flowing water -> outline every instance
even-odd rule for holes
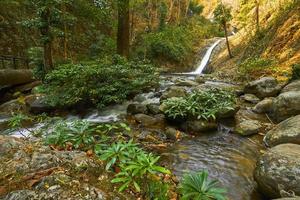
[[[210,179],[211,178],[220,180],[220,185],[228,189],[228,198],[232,200],[263,200],[255,188],[255,183],[252,176],[256,161],[261,149],[263,149],[261,138],[257,136],[250,138],[242,137],[230,132],[230,126],[220,125],[219,130],[211,133],[203,133],[199,136],[192,139],[187,139],[178,143],[168,152],[172,158],[171,165],[176,175],[180,178],[185,171],[191,171],[208,170]],[[79,118],[94,122],[110,122],[120,120],[126,113],[126,109],[129,103],[138,102],[145,104],[152,103],[158,103],[159,99],[156,94],[163,91],[175,83],[177,78],[183,77],[166,76],[168,77],[162,77],[161,86],[158,92],[153,91],[149,93],[141,94],[132,100],[122,104],[108,107],[103,110],[92,110],[86,114],[80,116],[76,115],[68,115],[64,117],[67,119]],[[194,79],[188,75],[194,75],[201,74],[208,63],[211,55],[215,47],[223,40],[219,39],[208,49],[200,64],[196,70],[185,74],[189,76],[184,78]],[[27,135],[29,130],[22,129],[12,134],[18,136]],[[42,124],[38,124],[30,129],[37,129]],[[216,84],[223,84],[221,83],[213,83]]]
[[[260,153],[260,149],[263,149],[261,138],[258,136],[251,138],[242,137],[232,133],[223,128],[215,132],[205,133],[201,136],[181,141],[172,148],[173,161],[172,165],[173,171],[179,178],[186,172],[195,172],[203,170],[207,170],[209,173],[209,178],[219,180],[220,186],[226,188],[228,192],[227,197],[231,200],[261,200],[263,199],[257,191],[255,182],[253,179],[253,171],[255,167],[256,161]]]

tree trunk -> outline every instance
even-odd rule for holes
[[[64,36],[63,40],[64,44],[64,59],[66,60],[68,56],[67,53],[67,30],[66,23],[64,23]]]
[[[44,24],[44,25],[40,30],[42,36],[44,53],[44,68],[46,73],[52,70],[53,69],[53,65],[52,48],[52,38],[51,36],[49,22],[50,24],[50,12],[49,8],[47,9],[45,9],[41,14],[42,23]]]
[[[256,31],[259,32],[260,31],[259,18],[259,0],[257,0],[255,1],[256,5],[256,12],[255,10],[256,14]]]
[[[229,56],[231,59],[233,57],[231,51],[229,42],[228,38],[227,25],[225,22],[223,26],[225,34],[226,42],[227,47]]]
[[[118,0],[118,23],[117,42],[117,52],[118,54],[127,58],[128,58],[129,54],[129,47],[130,37],[130,33],[129,6],[129,0]]]

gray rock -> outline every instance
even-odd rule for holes
[[[270,198],[280,198],[282,193],[292,191],[295,195],[299,196],[300,194],[300,149],[300,145],[292,144],[281,144],[270,149],[265,153],[261,156],[258,162],[254,173],[254,177],[258,185],[259,190],[265,195]]]
[[[148,112],[149,114],[156,115],[162,113],[162,111],[160,109],[160,105],[158,104],[148,104],[147,106]]]
[[[217,128],[217,123],[212,121],[200,120],[188,120],[182,124],[181,128],[187,132],[199,133],[209,131],[218,129]]]
[[[234,117],[237,112],[239,111],[240,107],[237,105],[235,105],[233,109],[223,109],[217,113],[217,117],[218,119],[222,119]]]
[[[258,114],[254,112],[250,109],[243,109],[245,108],[241,109],[235,114],[235,120],[236,124],[238,124],[244,121],[249,120],[256,120],[263,123],[269,123],[269,121],[267,117],[263,114]]]
[[[167,137],[167,139],[176,140],[177,138],[178,129],[177,131],[175,128],[171,127],[166,127],[165,132],[165,133]]]
[[[29,190],[17,190],[19,191],[14,191],[8,194],[3,200],[30,200],[37,199],[37,195],[38,196],[35,191]]]
[[[187,94],[186,90],[184,89],[186,88],[175,86],[170,87],[167,91],[164,92],[160,98],[161,101],[169,98],[176,97],[185,97]]]
[[[282,121],[290,117],[300,114],[300,91],[296,92],[292,92],[286,92],[281,94],[277,97],[274,99],[271,114],[271,115],[277,123],[278,122]]]
[[[264,138],[265,143],[269,146],[274,146],[279,144],[288,143],[300,144],[300,115],[296,115],[298,116],[292,117],[280,123],[266,134]]]
[[[45,96],[43,95],[35,94],[37,95],[32,95],[27,97],[25,101],[29,108],[29,111],[34,114],[38,114],[50,112],[54,110],[54,107],[51,106],[45,103]]]
[[[175,84],[178,86],[185,86],[190,87],[199,85],[198,84],[198,83],[194,81],[186,79],[177,79]]]
[[[141,104],[137,103],[132,103],[134,104],[129,104],[127,108],[127,113],[132,115],[137,114],[144,113],[142,114],[147,114],[147,112],[148,110],[146,105]]]
[[[12,100],[0,105],[0,113],[7,114],[5,115],[10,114],[14,112],[26,112],[27,110],[27,109],[26,105],[21,102],[17,99],[13,99],[15,100]]]
[[[255,104],[259,102],[260,100],[258,97],[253,94],[244,94],[246,95],[242,95],[240,98],[245,101],[248,102]]]
[[[282,87],[278,84],[276,79],[272,77],[263,77],[263,78],[250,82],[245,86],[244,91],[246,93],[254,94],[258,97],[260,98],[271,97],[275,96],[280,92],[281,88]]]
[[[294,81],[285,86],[281,91],[281,93],[289,92],[293,92],[300,91],[300,80],[295,80],[297,81]]]
[[[281,198],[275,199],[273,200],[300,200],[300,197],[289,197],[285,198]]]
[[[197,77],[196,75],[195,81],[200,84],[205,83],[206,79],[206,77],[202,75],[198,75]]]
[[[261,114],[264,113],[268,113],[272,111],[272,109],[274,98],[272,97],[268,97],[270,98],[266,98],[258,103],[257,103],[253,109],[254,112],[257,113]]]
[[[260,121],[254,120],[246,120],[242,122],[237,125],[235,131],[239,134],[245,136],[254,135],[252,134],[257,134],[262,127],[260,123],[258,122]]]
[[[157,118],[144,114],[138,114],[134,115],[135,120],[139,123],[147,127],[149,127],[157,125],[162,122],[161,121],[161,120]]]
[[[15,138],[15,137],[0,135],[0,156],[4,156],[10,153],[12,153],[19,148],[23,146],[22,139]]]

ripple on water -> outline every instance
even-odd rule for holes
[[[228,189],[228,198],[234,200],[261,200],[262,198],[255,189],[256,185],[253,176],[253,171],[255,167],[256,161],[260,153],[259,151],[264,148],[258,138],[254,139],[245,138],[231,133],[219,133],[215,133],[206,135],[183,141],[174,147],[176,158],[173,163],[174,173],[181,178],[185,171],[199,171],[205,169],[209,171],[210,178],[219,180],[221,186]]]

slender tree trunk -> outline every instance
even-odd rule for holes
[[[231,59],[233,57],[231,51],[229,42],[228,37],[228,35],[227,26],[226,21],[223,26],[225,34],[226,42],[227,47],[229,56]]]
[[[128,58],[129,54],[130,27],[130,23],[129,16],[130,18],[129,11],[129,0],[118,0],[118,23],[117,42],[117,53],[120,55]]]
[[[46,73],[52,70],[53,69],[53,65],[52,48],[52,36],[51,36],[49,23],[50,19],[50,12],[49,8],[44,10],[41,14],[41,18],[44,25],[44,26],[40,28],[40,31],[42,36],[44,53],[44,68]]]
[[[66,60],[68,58],[67,51],[67,27],[65,22],[64,24],[64,36],[63,40],[64,46],[64,59]]]
[[[259,32],[260,31],[259,16],[259,0],[257,0],[255,1],[256,5],[256,12],[255,10],[256,14],[256,31]]]

